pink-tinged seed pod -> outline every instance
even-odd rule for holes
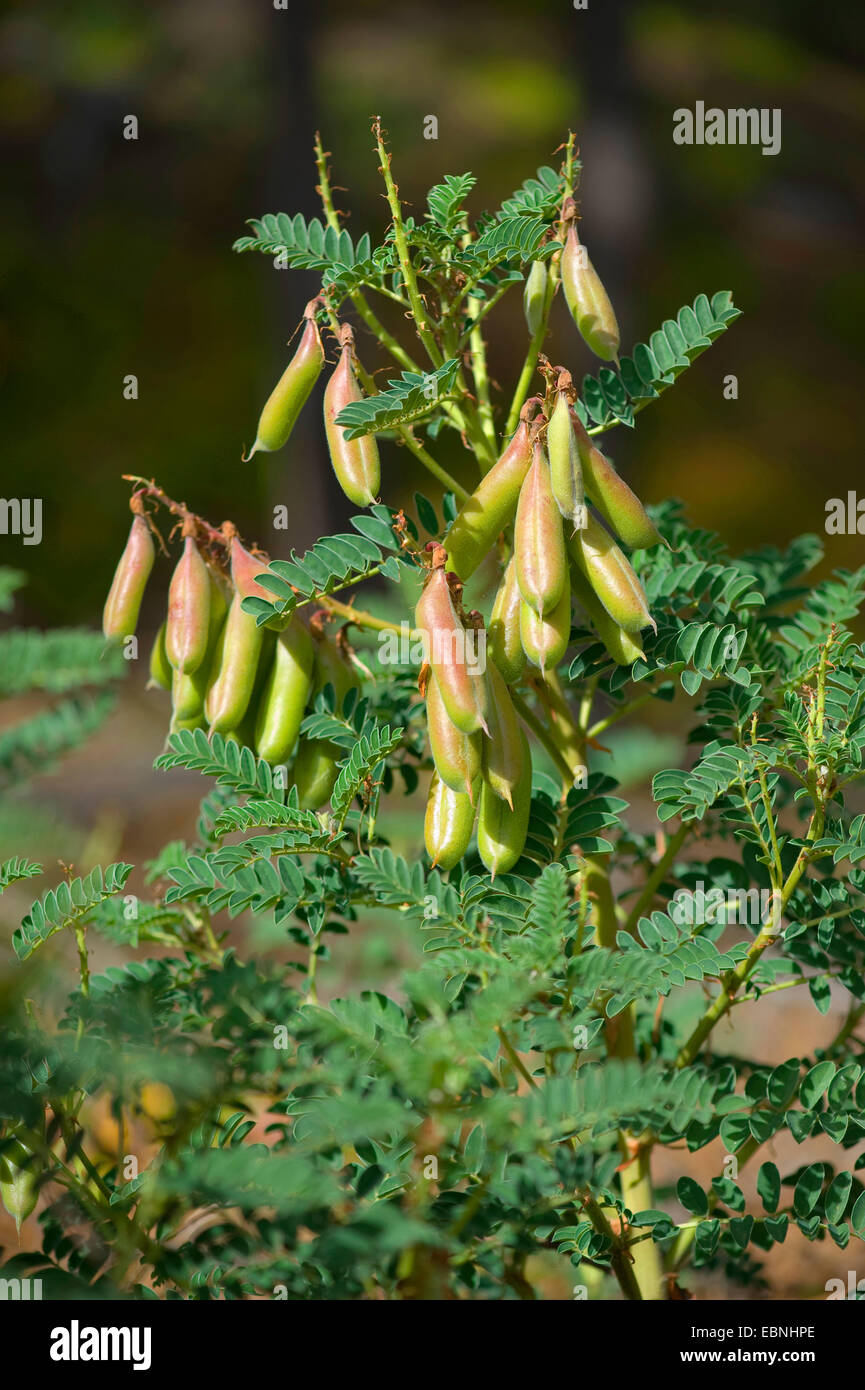
[[[567,304],[580,333],[589,348],[604,361],[617,360],[620,339],[618,323],[607,293],[584,248],[579,241],[575,224],[571,223],[561,258],[561,278]]]
[[[482,780],[478,818],[478,849],[481,859],[494,879],[498,873],[507,873],[518,861],[525,847],[531,810],[532,766],[530,748],[522,730],[523,771],[513,796],[513,808],[493,792],[488,782]]]
[[[438,564],[430,574],[416,608],[416,626],[424,635],[425,655],[437,682],[441,696],[450,719],[462,733],[471,734],[482,728],[487,733],[488,692],[478,658],[480,648],[475,633],[468,633],[455,609],[444,568]],[[435,558],[443,560],[445,552],[440,548]]]
[[[612,464],[594,444],[577,413],[572,410],[571,416],[582,468],[585,487],[591,501],[609,527],[632,549],[649,548],[662,542],[662,538],[640,500],[620,475]]]
[[[231,577],[234,588],[243,598],[252,597],[264,598],[271,603],[274,599],[273,593],[257,582],[260,577],[268,572],[268,566],[244,547],[237,537],[233,536],[230,543],[230,563]]]
[[[523,752],[524,740],[517,714],[510,697],[506,683],[493,663],[486,668],[490,694],[490,737],[483,742],[483,775],[492,792],[513,808],[513,797],[523,774]]]
[[[465,581],[472,575],[499,535],[511,522],[516,511],[520,491],[531,463],[532,454],[527,422],[521,421],[511,440],[498,460],[481,481],[475,491],[462,505],[442,542],[448,554],[447,568]]]
[[[489,655],[508,684],[515,684],[521,677],[525,669],[526,657],[520,638],[520,608],[522,601],[517,580],[515,560],[512,555],[505,570],[494,601],[488,632],[487,650]]]
[[[630,666],[639,658],[644,658],[644,652],[638,638],[621,628],[609,615],[581,571],[573,564],[571,578],[574,596],[586,615],[590,624],[613,660],[619,665]]]
[[[287,441],[302,408],[309,396],[321,372],[324,362],[324,352],[314,315],[315,305],[314,301],[305,309],[306,325],[299,346],[267,401],[260,415],[255,442],[243,461],[248,461],[257,452],[272,452],[282,448]]]
[[[434,866],[446,871],[454,867],[464,856],[471,840],[475,816],[474,797],[464,792],[453,790],[444,784],[434,771],[431,782],[424,822],[424,837],[426,849]]]
[[[523,598],[541,616],[552,612],[560,602],[567,580],[567,564],[561,515],[553,495],[549,466],[543,447],[537,441],[534,446],[533,461],[519,494],[514,533],[514,551],[518,584]]]
[[[583,474],[576,435],[572,425],[567,396],[564,391],[559,391],[548,427],[546,441],[549,460],[552,491],[561,515],[569,521],[575,529],[581,527],[585,505]]]
[[[334,472],[345,494],[357,506],[367,506],[374,502],[380,490],[380,463],[378,449],[374,435],[370,434],[349,440],[342,426],[336,425],[336,418],[345,407],[363,398],[353,367],[351,330],[345,327],[342,332],[342,349],[339,361],[326,386],[324,397],[324,419],[327,442]]]
[[[205,712],[211,731],[225,733],[238,727],[241,723],[252,698],[266,629],[257,625],[255,617],[243,610],[242,603],[247,594],[236,586],[226,618],[221,629],[211,667],[211,679],[206,693]],[[238,569],[252,589],[259,587],[247,578],[245,560],[241,556]],[[231,566],[234,573],[234,552]]]
[[[229,598],[225,582],[212,571],[208,569],[209,599],[209,613],[207,649],[204,659],[193,673],[185,673],[174,669],[171,673],[172,711],[171,732],[179,727],[190,726],[186,721],[199,721],[203,725],[206,696],[215,673],[214,665],[222,628],[228,609]]]
[[[522,602],[520,608],[520,637],[524,651],[530,662],[540,668],[543,678],[549,672],[553,671],[562,659],[568,647],[571,623],[570,589],[569,584],[558,605],[550,614],[542,618],[527,604]]]
[[[464,792],[472,798],[472,788],[481,768],[481,734],[465,734],[454,725],[448,714],[434,675],[430,673],[426,691],[426,708],[427,726],[431,752],[437,773],[445,785],[453,790]]]
[[[183,553],[175,569],[170,585],[165,640],[166,655],[174,670],[186,674],[196,671],[204,659],[208,647],[211,585],[207,566],[192,536],[186,535]]]
[[[136,510],[125,549],[117,566],[103,613],[103,634],[108,641],[121,641],[135,632],[142,600],[155,557],[155,550],[149,526],[143,514]]]
[[[633,568],[606,529],[589,512],[586,527],[576,533],[569,543],[570,553],[577,566],[585,576],[610,617],[628,633],[637,634],[645,627],[657,628],[649,610],[645,593]]]

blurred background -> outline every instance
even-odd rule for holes
[[[694,521],[719,530],[734,551],[824,530],[826,500],[862,486],[860,326],[865,308],[862,220],[865,104],[860,10],[791,0],[692,4],[594,0],[582,11],[566,0],[463,0],[458,7],[345,0],[275,9],[270,0],[90,0],[11,3],[0,21],[3,282],[0,351],[4,457],[0,493],[43,498],[43,544],[0,537],[0,562],[27,570],[16,623],[95,625],[130,522],[123,473],[146,475],[215,523],[231,516],[245,537],[280,555],[341,527],[352,510],[332,481],[316,406],[306,410],[285,452],[240,463],[315,278],[230,252],[248,217],[279,211],[317,215],[312,139],[320,128],[352,234],[380,238],[386,219],[369,120],[379,113],[389,134],[401,195],[419,216],[427,190],[446,173],[475,172],[472,213],[494,208],[576,129],[581,147],[583,236],[616,306],[626,349],[699,294],[729,288],[745,315],[666,397],[608,439],[612,457],[646,501],[681,495]],[[98,738],[37,784],[37,798],[13,806],[15,841],[0,849],[88,866],[122,856],[140,863],[169,838],[191,837],[200,779],[151,772],[168,720],[162,696],[145,693],[140,665],[127,682],[118,710]],[[751,146],[677,146],[672,139],[674,109],[705,105],[782,109],[782,148],[774,158]],[[674,718],[645,762],[645,740],[621,732],[621,776],[649,828],[644,776],[684,754],[681,726]],[[364,933],[343,940],[333,984],[377,982],[401,961],[402,944]],[[491,368],[504,397],[525,350],[519,291],[492,318]],[[418,486],[436,496],[404,451],[384,446],[384,498],[396,506]],[[806,1029],[810,1047],[838,1027],[791,991],[778,995],[788,1035]],[[581,375],[593,365],[558,302],[550,356]],[[164,561],[152,583],[142,621],[144,649],[160,618],[169,571]],[[827,537],[826,569],[863,561],[861,537]],[[444,465],[468,483],[471,459],[445,435],[436,447]],[[774,1289],[803,1288],[803,1270],[780,1268]],[[357,347],[370,369],[385,365],[363,329]],[[274,533],[271,508],[288,503],[293,530]],[[124,400],[124,378],[138,377],[138,400]],[[738,377],[738,400],[723,398],[726,375]],[[138,139],[124,139],[126,117],[137,117]],[[436,116],[438,139],[423,138],[427,116]],[[781,1033],[764,1051],[789,1056]]]

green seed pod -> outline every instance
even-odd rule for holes
[[[578,238],[575,226],[572,222],[561,258],[561,278],[566,301],[579,332],[590,349],[604,361],[617,360],[620,338],[618,323],[607,293]]]
[[[36,1207],[38,1196],[38,1183],[34,1168],[33,1154],[19,1139],[13,1138],[11,1143],[7,1142],[0,1153],[0,1197],[6,1210],[14,1218],[20,1238],[21,1223],[29,1217]]]
[[[548,283],[548,269],[546,263],[541,261],[534,261],[525,282],[523,301],[525,318],[529,333],[533,337],[539,331],[542,321]]]
[[[314,302],[306,308],[306,325],[299,346],[267,401],[260,415],[255,442],[243,461],[248,461],[257,452],[271,452],[281,449],[287,441],[299,415],[321,372],[324,362],[324,352],[315,319]]]
[[[517,578],[522,598],[542,616],[551,613],[561,601],[567,581],[567,564],[561,515],[553,495],[549,465],[541,444],[536,443],[531,467],[520,492],[514,532],[514,550]]]
[[[639,499],[610,462],[595,445],[575,411],[570,411],[581,463],[585,487],[592,502],[608,526],[631,548],[649,548],[662,542],[662,538]]]
[[[514,684],[522,677],[527,659],[520,638],[520,608],[522,601],[517,580],[515,560],[512,555],[506,568],[494,601],[488,633],[487,646],[488,654],[508,684]]]
[[[569,643],[571,623],[570,584],[552,613],[542,618],[525,602],[521,603],[519,615],[521,644],[528,659],[541,670],[542,676],[555,669],[564,656]]]
[[[363,398],[352,364],[352,339],[350,330],[343,329],[341,358],[328,382],[324,396],[324,417],[327,442],[334,472],[345,494],[357,506],[368,506],[374,502],[380,490],[380,463],[377,445],[373,433],[349,441],[343,428],[335,423],[337,416],[346,406]]]
[[[331,741],[310,739],[301,737],[294,763],[293,775],[301,807],[317,811],[327,803],[338,775],[338,761],[345,757],[345,750]],[[332,641],[323,627],[313,624],[314,652],[313,692],[317,693],[330,683],[334,691],[337,711],[341,711],[348,691],[359,688],[360,682],[354,666],[343,653],[338,642]]]
[[[474,800],[467,793],[453,790],[444,784],[434,771],[431,781],[424,822],[424,839],[426,849],[434,866],[446,871],[454,867],[464,856],[470,844],[475,816]]]
[[[165,637],[166,623],[163,621],[155,637],[150,656],[148,688],[158,687],[165,690],[171,689],[173,673],[165,651]]]
[[[337,756],[342,756],[343,752],[337,745],[325,740],[312,740],[301,738],[293,769],[293,776],[301,808],[317,811],[327,803],[338,775]]]
[[[513,810],[495,793],[486,781],[482,781],[478,819],[478,848],[482,861],[493,877],[500,873],[506,873],[517,863],[525,847],[531,806],[532,769],[530,747],[521,730],[523,761],[523,773],[513,795]]]
[[[627,632],[636,634],[648,625],[657,630],[649,611],[646,596],[633,568],[602,524],[589,513],[586,527],[576,533],[569,543],[570,552],[577,566],[585,576],[610,617]]]
[[[475,634],[467,632],[454,606],[445,570],[438,564],[430,574],[416,608],[416,626],[423,635],[425,659],[430,666],[449,717],[462,733],[471,734],[482,728],[487,733],[486,719],[488,700],[486,684],[477,660],[478,650]],[[445,553],[439,548],[435,559],[441,560]]]
[[[329,683],[335,692],[337,712],[342,712],[344,700],[350,690],[360,688],[360,681],[356,669],[351,661],[343,652],[338,642],[333,641],[323,628],[314,625],[312,635],[314,639],[314,680],[313,689],[316,694]]]
[[[571,578],[574,596],[584,611],[592,627],[614,661],[619,665],[628,666],[638,659],[645,656],[638,639],[622,628],[611,618],[584,575],[577,567],[573,564]]]
[[[106,640],[121,641],[135,632],[142,600],[155,557],[155,552],[149,525],[141,513],[136,511],[124,551],[118,563],[103,613],[103,632]]]
[[[504,679],[493,663],[486,668],[490,692],[490,737],[483,743],[483,773],[485,782],[493,793],[513,808],[515,793],[523,774],[523,748],[525,743],[520,724]]]
[[[224,733],[240,725],[252,697],[263,640],[263,629],[257,625],[255,618],[242,609],[243,594],[236,590],[232,599],[225,622],[220,633],[212,665],[212,676],[206,693],[205,712],[211,731]]]
[[[521,421],[511,440],[497,462],[484,477],[473,494],[463,503],[442,543],[448,555],[447,568],[465,581],[472,575],[499,535],[511,522],[516,511],[520,491],[531,463],[531,451],[528,426],[525,421]]]
[[[277,635],[274,656],[259,704],[255,728],[255,747],[258,755],[273,764],[284,763],[295,744],[312,686],[314,658],[312,639],[306,626],[296,616],[286,628]]]
[[[585,499],[582,470],[576,435],[572,426],[567,395],[559,390],[547,431],[547,442],[552,490],[561,515],[572,523],[575,529],[582,525],[585,507]]]
[[[183,554],[173,574],[169,590],[168,614],[166,619],[165,648],[168,659],[174,670],[186,674],[194,673],[204,660],[207,651],[210,628],[210,604],[211,586],[208,568],[192,536],[186,535]]]
[[[481,769],[481,734],[464,734],[450,720],[434,676],[430,673],[426,693],[426,714],[430,748],[437,772],[442,782],[452,790],[464,792],[473,797],[472,787]]]

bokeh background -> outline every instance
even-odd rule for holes
[[[862,220],[865,106],[860,9],[787,0],[670,3],[594,0],[582,11],[567,0],[462,0],[458,6],[349,0],[275,8],[270,0],[96,0],[10,3],[0,23],[3,296],[0,329],[3,453],[0,493],[44,499],[42,546],[0,536],[0,562],[28,570],[16,623],[95,625],[128,525],[126,473],[150,476],[216,523],[231,516],[245,537],[280,555],[341,527],[350,511],[330,475],[316,407],[308,408],[284,453],[240,462],[315,280],[230,251],[247,218],[271,211],[318,213],[311,142],[320,128],[352,232],[380,236],[386,222],[369,123],[379,113],[390,136],[401,194],[419,215],[427,189],[446,173],[475,172],[472,212],[495,207],[576,129],[584,163],[581,197],[585,238],[617,308],[625,346],[642,339],[698,293],[730,288],[745,315],[666,397],[609,439],[617,464],[646,500],[683,496],[694,521],[719,530],[735,551],[824,529],[826,500],[863,487],[861,333],[865,302]],[[166,727],[166,709],[134,670],[107,729],[0,816],[0,855],[19,852],[79,866],[122,856],[140,863],[169,838],[189,836],[199,783],[151,771]],[[749,146],[679,147],[672,139],[674,109],[705,105],[782,109],[782,151],[772,158]],[[764,1041],[737,1017],[734,1044],[772,1058],[828,1038],[838,1025],[790,991],[777,996],[778,1033]],[[342,943],[329,987],[386,982],[405,956],[401,942],[363,931]],[[648,763],[645,737],[623,729],[617,746],[624,780],[648,829],[644,774],[683,754],[681,727],[658,727]],[[819,1296],[822,1254],[791,1239],[770,1260],[774,1293]],[[504,395],[525,350],[518,291],[493,318],[492,372]],[[385,498],[394,505],[423,484],[406,452],[384,448]],[[592,366],[559,302],[550,356],[581,374]],[[825,569],[862,562],[862,537],[827,537]],[[163,563],[143,613],[144,644],[158,622],[169,570]],[[455,439],[437,445],[443,463],[467,482],[470,462]],[[294,529],[274,534],[269,518],[274,503],[288,503]],[[358,350],[369,367],[385,366],[363,329]],[[723,399],[724,376],[737,375],[738,400]],[[138,376],[139,399],[123,399],[126,375]],[[138,140],[123,139],[126,116],[138,118]],[[427,116],[437,117],[438,139],[423,138]]]

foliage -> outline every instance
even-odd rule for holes
[[[119,862],[40,892],[12,939],[19,958],[51,959],[63,932],[76,939],[81,975],[55,1028],[51,1002],[31,1003],[31,977],[15,969],[2,984],[0,1113],[38,1157],[42,1267],[62,1287],[186,1299],[538,1298],[545,1261],[611,1296],[660,1298],[715,1270],[752,1287],[761,1279],[760,1257],[791,1229],[841,1248],[865,1235],[865,1054],[857,1030],[865,1012],[865,819],[855,801],[865,746],[865,651],[852,626],[865,598],[865,570],[811,580],[822,549],[814,536],[740,556],[667,502],[653,516],[668,545],[632,556],[659,627],[630,667],[615,665],[589,626],[573,626],[568,660],[544,682],[532,675],[515,692],[537,752],[526,850],[511,871],[491,878],[474,847],[447,873],[419,852],[415,791],[431,767],[414,668],[358,642],[362,692],[320,691],[302,732],[333,747],[338,770],[326,807],[305,809],[291,780],[234,738],[176,729],[155,765],[203,779],[201,813],[186,842],[168,844],[128,893],[131,866]],[[469,220],[473,175],[448,176],[428,194],[426,215],[406,219],[390,186],[391,223],[379,246],[338,226],[320,147],[324,221],[269,214],[235,245],[322,272],[326,319],[346,301],[369,326],[379,324],[369,298],[394,300],[415,320],[410,349],[378,334],[403,374],[343,412],[350,434],[392,432],[426,459],[413,427],[458,429],[484,472],[504,431],[489,405],[481,324],[534,258],[557,264],[560,210],[580,172],[570,139],[561,170],[543,167],[493,213]],[[426,538],[442,540],[457,505],[453,488],[439,502],[418,494],[415,520],[378,503],[307,553],[273,560],[262,583],[274,598],[246,600],[261,625],[283,626],[296,608],[313,603],[363,634],[397,627],[334,595],[366,581],[416,579]],[[584,377],[580,407],[593,432],[634,419],[739,313],[724,292],[686,306],[618,365]],[[657,837],[633,829],[615,779],[585,767],[607,730],[657,702],[671,703],[694,751],[686,766],[657,771],[652,784]],[[840,1002],[844,1016],[826,1044],[775,1065],[725,1050],[720,1021],[800,985],[821,1015]],[[97,682],[95,646],[85,634],[8,635],[3,693],[35,688],[55,694]],[[319,975],[370,913],[396,920],[408,965],[379,989],[330,997]],[[0,737],[0,765],[10,776],[73,744],[102,706],[54,705],[36,737],[22,725]],[[153,942],[162,949],[90,975],[86,943],[92,930],[128,952]],[[802,1148],[802,1163],[782,1172],[763,1150],[785,1128]],[[291,946],[288,964],[231,931],[235,920]],[[654,1191],[651,1168],[659,1150],[677,1155],[676,1193]],[[718,1176],[697,1182],[688,1159],[717,1140]],[[41,873],[19,855],[0,865],[0,889]],[[759,1165],[752,1203],[723,1156]],[[92,1236],[74,1243],[63,1232],[71,1208]],[[92,1118],[101,1103],[112,1115],[116,1137],[106,1139]],[[536,365],[537,343],[514,401],[518,413]],[[832,1158],[811,1159],[810,1139],[829,1139]],[[430,358],[425,372],[410,358],[419,337]]]

